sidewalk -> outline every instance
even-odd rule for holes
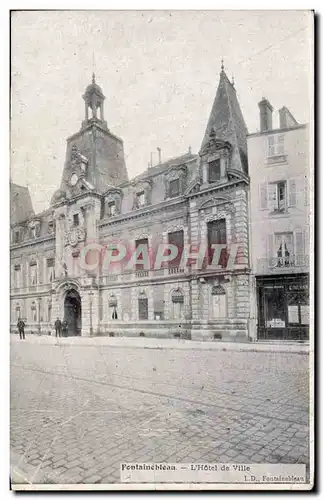
[[[50,336],[26,335],[26,341],[20,340],[18,335],[12,333],[10,336],[11,342],[23,342],[37,344],[64,346],[103,347],[122,348],[159,349],[205,350],[226,351],[259,352],[290,353],[308,354],[310,350],[309,343],[292,343],[283,341],[279,341],[275,343],[267,342],[242,343],[236,342],[210,341],[195,341],[180,339],[166,339],[135,337],[76,337],[58,338]]]

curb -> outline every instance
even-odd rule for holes
[[[236,342],[230,343],[221,343],[221,342],[210,345],[205,345],[208,343],[202,342],[199,344],[194,344],[190,345],[189,342],[197,342],[195,341],[187,341],[189,344],[181,344],[177,343],[164,345],[144,345],[128,343],[109,343],[91,342],[85,341],[69,342],[50,339],[54,341],[47,342],[47,340],[38,337],[36,342],[28,342],[29,338],[26,338],[28,344],[38,345],[51,345],[55,347],[67,346],[74,347],[93,347],[139,349],[162,350],[168,350],[170,349],[188,351],[201,351],[244,352],[282,354],[284,353],[289,354],[310,355],[310,344],[304,344],[303,347],[295,345],[262,344],[254,343],[241,344]],[[13,341],[19,343],[20,342],[19,338]]]

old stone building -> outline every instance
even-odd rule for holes
[[[19,316],[25,318],[28,331],[47,333],[52,330],[56,317],[68,319],[69,335],[116,335],[182,337],[197,339],[243,339],[249,336],[250,286],[248,235],[248,192],[247,131],[234,87],[222,67],[217,91],[199,153],[187,153],[151,167],[130,181],[124,160],[123,141],[112,132],[104,116],[104,94],[93,78],[84,95],[85,115],[80,130],[67,139],[66,156],[60,187],[53,195],[49,208],[40,214],[33,214],[28,189],[11,184],[11,200],[16,216],[11,219],[11,325],[13,332]],[[126,248],[126,257],[136,254],[136,249],[147,248],[151,265],[162,244],[175,244],[180,252],[172,260],[159,267],[137,263],[131,267],[127,258],[110,265],[95,248],[107,248],[111,256],[119,255],[119,244]],[[228,249],[221,252],[216,268],[210,266],[213,256],[210,247],[214,244],[224,244]],[[205,246],[207,250],[201,266],[195,264],[193,254]],[[88,248],[87,267],[79,264]],[[235,251],[233,267],[228,265],[233,247]],[[89,269],[98,260],[99,265]]]

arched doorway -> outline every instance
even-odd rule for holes
[[[81,323],[81,299],[79,293],[75,290],[69,290],[66,295],[64,302],[64,320],[66,320],[68,324],[68,335],[71,336],[81,335],[82,324]]]

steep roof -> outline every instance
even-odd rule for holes
[[[230,142],[233,148],[233,153],[232,162],[233,168],[246,172],[248,171],[247,156],[247,141],[246,137],[248,132],[236,94],[235,86],[229,80],[223,68],[220,74],[220,78],[218,87],[201,147],[202,150],[209,140],[212,129],[214,129],[217,138]]]
[[[27,220],[35,215],[34,212],[30,195],[28,188],[11,182],[10,185],[10,210],[11,224],[15,224]]]
[[[148,177],[157,175],[167,170],[173,166],[179,166],[196,159],[198,156],[189,152],[183,155],[169,159],[160,164],[150,167],[140,174],[131,180],[131,182],[137,181]]]

